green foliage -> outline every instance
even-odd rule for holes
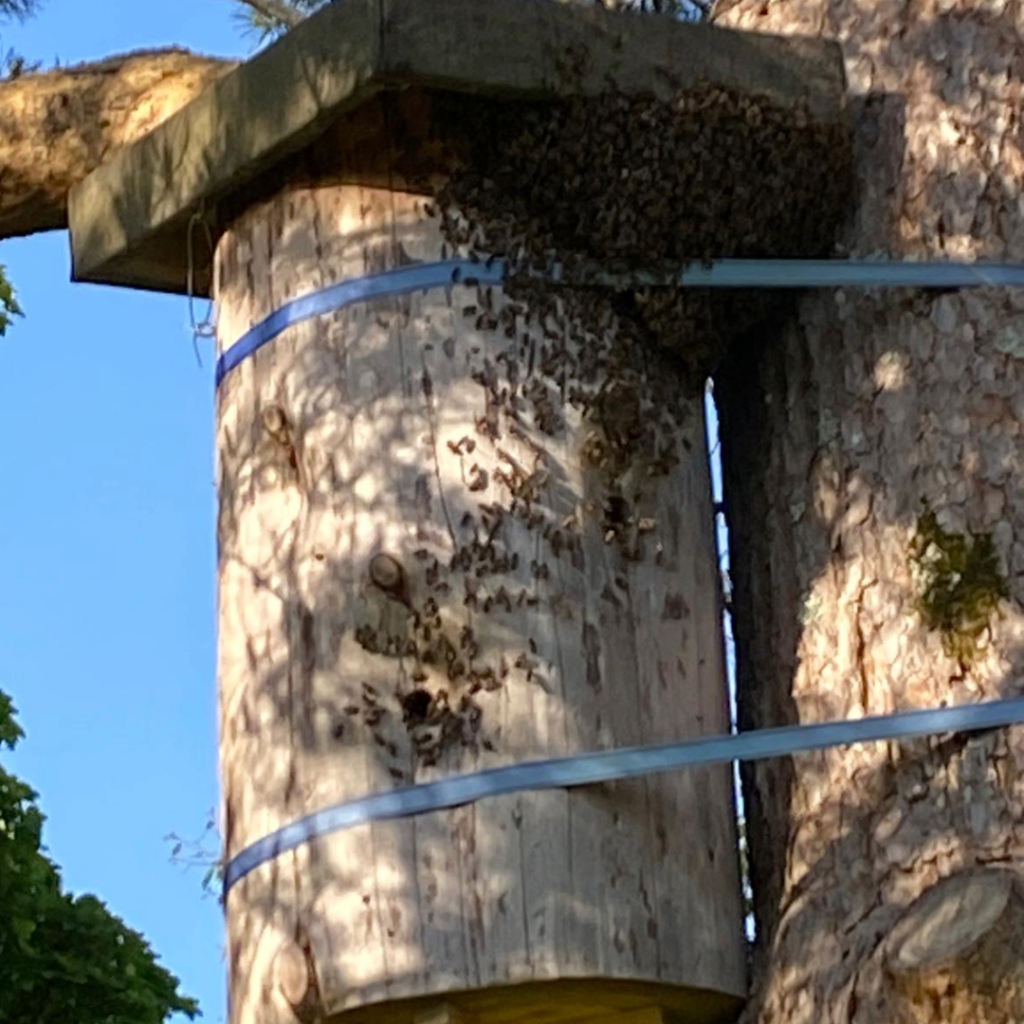
[[[963,668],[969,666],[977,653],[978,641],[1001,600],[1009,596],[1008,583],[1000,572],[997,552],[990,534],[971,534],[967,536],[947,532],[940,526],[934,513],[929,510],[919,518],[916,532],[910,547],[911,568],[918,589],[917,608],[926,626],[942,635],[944,649],[948,656],[956,658]]]
[[[738,822],[738,843],[742,899],[744,919],[748,921],[753,919],[754,911],[750,854],[747,823],[745,817],[739,817]]]
[[[214,897],[221,901],[222,893],[224,860],[222,854],[223,844],[217,828],[215,812],[211,809],[209,813],[203,830],[198,839],[186,839],[175,831],[164,836],[165,841],[171,845],[170,859],[172,863],[187,868],[200,868],[203,872],[201,886],[204,897]]]
[[[256,35],[262,41],[281,35],[293,26],[295,14],[302,17],[307,16],[331,0],[236,0],[241,6],[239,19],[245,32]]]
[[[42,61],[31,61],[12,49],[3,54],[0,66],[0,79],[11,79],[20,77],[25,74],[39,71],[42,67]]]
[[[0,18],[16,18],[20,19],[25,18],[35,13],[38,9],[40,5],[40,0],[0,0]]]
[[[0,338],[4,335],[11,324],[13,316],[22,315],[22,311],[16,300],[14,289],[6,277],[4,267],[0,263]],[[39,6],[39,0],[0,0],[0,20],[25,18],[36,12]],[[8,77],[28,68],[27,62],[12,51],[8,51],[1,61],[0,77]],[[4,709],[0,704],[0,720]],[[0,734],[0,746],[4,737]]]
[[[11,323],[13,317],[23,315],[22,310],[17,301],[13,287],[6,277],[4,265],[0,264],[0,337],[4,336]]]
[[[38,70],[41,66],[39,62],[28,61],[24,56],[9,48],[0,59],[0,79],[15,78],[25,73]],[[41,5],[41,0],[0,0],[0,21],[23,20],[36,13]],[[2,280],[2,268],[0,268],[0,280]]]
[[[157,959],[145,939],[108,910],[103,902],[90,895],[75,897],[63,892],[59,871],[43,851],[41,840],[44,817],[35,804],[36,792],[0,766],[0,1020],[6,1024],[162,1024],[172,1013],[181,1012],[193,1018],[199,1014],[197,1003],[179,993],[177,979],[157,963]],[[16,721],[11,700],[0,691],[0,747],[12,748],[23,734]]]

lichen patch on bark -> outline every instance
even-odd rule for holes
[[[910,548],[912,576],[918,592],[917,605],[925,625],[941,634],[945,652],[966,669],[978,654],[978,642],[1000,602],[1009,596],[1008,583],[1000,569],[998,555],[990,532],[967,536],[946,531],[940,526],[935,513],[930,510],[919,516]]]

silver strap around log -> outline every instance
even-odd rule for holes
[[[815,724],[758,730],[659,745],[618,749],[510,765],[401,788],[341,803],[312,813],[249,845],[227,863],[223,883],[225,897],[233,885],[263,864],[312,840],[337,831],[369,823],[411,817],[522,791],[573,788],[692,767],[776,758],[824,748],[879,741],[901,741],[923,736],[975,732],[1024,723],[1024,696],[982,703]]]
[[[801,289],[818,288],[909,288],[952,289],[982,287],[1024,287],[1024,265],[925,261],[851,260],[750,260],[724,259],[706,263],[670,263],[639,269],[585,263],[568,268],[554,262],[546,267],[514,266],[501,259],[476,260],[460,259],[414,264],[336,284],[288,302],[251,329],[222,353],[217,362],[215,380],[217,388],[233,369],[292,325],[360,302],[458,285],[502,285],[511,275],[520,273],[570,287],[596,287],[623,290],[648,287]]]

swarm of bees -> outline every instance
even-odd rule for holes
[[[442,457],[460,459],[467,495],[450,561],[426,549],[416,553],[431,607],[410,607],[414,636],[402,653],[415,663],[411,690],[395,691],[418,767],[431,767],[452,747],[495,749],[497,733],[481,728],[492,695],[515,683],[543,685],[545,650],[488,649],[488,616],[525,615],[549,599],[549,561],[581,562],[583,530],[593,528],[622,558],[605,591],[628,587],[625,563],[662,559],[664,524],[650,515],[652,485],[686,458],[694,432],[694,409],[707,377],[730,346],[762,320],[784,308],[779,296],[676,289],[619,290],[557,287],[536,271],[556,262],[569,269],[583,261],[641,268],[666,260],[684,263],[726,257],[814,257],[828,254],[850,198],[848,142],[842,126],[817,124],[806,112],[711,87],[680,93],[673,102],[610,93],[555,102],[508,103],[460,98],[437,117],[461,141],[456,169],[433,189],[431,212],[439,217],[448,249],[483,260],[505,257],[521,268],[500,291],[482,285],[460,311],[472,330],[488,336],[466,354],[469,377],[480,387],[480,407],[464,438],[449,441]],[[579,432],[578,455],[593,478],[593,490],[569,518],[549,505],[547,446],[569,429]],[[375,566],[392,586],[390,565]]]
[[[769,100],[710,86],[681,92],[673,102],[616,93],[526,104],[462,103],[459,114],[468,144],[463,163],[436,192],[448,240],[458,250],[497,255],[541,267],[557,261],[569,268],[583,260],[642,268],[660,260],[692,262],[726,258],[814,258],[831,254],[837,229],[849,208],[852,185],[849,136],[844,124],[815,122],[807,110],[780,107]],[[673,351],[697,392],[728,346],[779,305],[778,295],[700,290],[650,289],[615,294],[587,292],[569,296],[572,313],[595,327],[595,318],[613,312],[621,329],[640,342]]]

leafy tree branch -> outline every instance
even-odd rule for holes
[[[93,895],[73,896],[64,891],[58,868],[45,853],[42,841],[43,816],[36,803],[36,792],[0,765],[0,1021],[11,1024],[163,1024],[171,1014],[180,1012],[193,1019],[200,1013],[196,1001],[181,994],[178,979],[157,963],[157,957],[143,936],[126,925]],[[23,736],[10,698],[0,690],[0,748],[12,749]]]

